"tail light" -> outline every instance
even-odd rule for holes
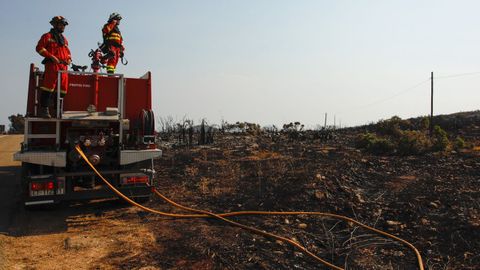
[[[54,187],[55,185],[53,181],[44,181],[42,182],[31,182],[30,185],[30,195],[33,196],[40,196],[53,195],[55,194]]]
[[[48,190],[52,190],[54,185],[53,182],[32,182],[31,185],[31,190],[33,191]]]
[[[149,183],[149,177],[145,175],[122,175],[121,178],[121,184],[124,185],[140,184],[144,184]]]
[[[55,180],[50,180],[34,181],[30,182],[30,188],[29,190],[30,196],[41,196],[56,195],[60,195],[65,193],[65,179],[61,177]]]
[[[53,190],[54,188],[54,183],[52,182],[47,182],[46,189],[49,190]]]

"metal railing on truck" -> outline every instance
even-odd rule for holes
[[[24,142],[22,147],[27,147],[31,139],[47,139],[55,138],[55,143],[58,147],[60,143],[60,136],[61,122],[77,120],[94,120],[119,121],[119,143],[123,143],[123,130],[122,125],[125,111],[124,110],[125,106],[124,102],[125,94],[125,80],[123,74],[119,74],[99,73],[78,71],[62,70],[57,73],[57,89],[55,98],[56,100],[56,117],[47,119],[48,118],[25,117]],[[86,117],[81,117],[81,115],[89,115],[88,111],[75,112],[64,112],[70,117],[65,117],[63,109],[63,99],[61,96],[61,79],[62,73],[66,73],[74,75],[86,75],[115,77],[118,78],[118,97],[117,104],[118,114],[114,117],[94,117],[90,119]],[[32,134],[31,131],[32,127],[31,122],[55,122],[55,134]],[[35,72],[34,114],[36,117],[38,113],[39,83],[39,78],[41,74],[36,67]],[[95,100],[98,100],[98,89],[94,88],[94,92]]]

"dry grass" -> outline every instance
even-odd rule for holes
[[[255,161],[269,159],[278,159],[283,157],[284,156],[279,153],[270,151],[262,150],[263,151],[253,152],[252,155],[246,157],[243,159],[248,160]]]
[[[6,259],[4,253],[4,244],[6,237],[2,235],[0,235],[0,270],[2,270],[7,269],[4,263]]]

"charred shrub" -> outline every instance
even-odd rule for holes
[[[304,127],[304,125],[299,122],[291,122],[288,124],[284,124],[282,130],[280,131],[284,134],[288,134],[286,135],[291,139],[295,140],[296,139],[301,139],[302,132]]]

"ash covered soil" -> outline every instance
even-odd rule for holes
[[[164,156],[155,162],[156,182],[159,191],[180,204],[217,213],[247,210],[286,211],[318,211],[344,215],[407,240],[420,250],[426,269],[480,269],[480,153],[477,148],[424,154],[416,156],[374,155],[362,152],[354,147],[355,130],[337,134],[336,139],[325,141],[317,139],[293,139],[283,136],[272,138],[264,135],[230,134],[216,136],[213,145],[176,148],[163,143]],[[33,213],[23,212],[15,217],[9,234],[0,237],[0,259],[4,260],[4,269],[320,269],[327,269],[316,261],[286,244],[248,232],[213,219],[176,219],[161,217],[112,200],[63,206]],[[349,223],[333,219],[302,215],[298,216],[256,216],[232,217],[233,220],[293,239],[320,257],[338,266],[348,269],[416,269],[416,258],[412,251],[400,244]],[[155,197],[147,206],[164,211],[183,212]]]

